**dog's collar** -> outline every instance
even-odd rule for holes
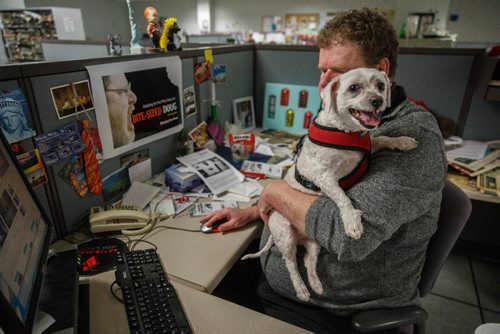
[[[322,146],[345,150],[351,150],[363,152],[363,158],[353,170],[347,175],[339,179],[339,186],[343,189],[347,189],[351,187],[363,177],[368,168],[371,149],[371,142],[370,137],[367,133],[359,131],[350,133],[344,132],[339,129],[323,126],[313,120],[309,130],[308,136],[309,140],[315,144]],[[315,184],[301,175],[297,168],[295,168],[295,177],[296,181],[306,188],[315,191],[320,191],[320,188]]]
[[[360,131],[352,132],[345,132],[336,128],[324,126],[317,123],[315,118],[309,129],[308,136],[309,140],[318,145],[340,149],[361,151],[371,153],[371,143],[370,136],[365,132]]]

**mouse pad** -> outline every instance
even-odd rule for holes
[[[78,245],[79,258],[78,265],[80,275],[84,276],[88,276],[114,269],[116,266],[116,252],[123,252],[126,250],[126,246],[124,242],[115,238],[98,238]]]

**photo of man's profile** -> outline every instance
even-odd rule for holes
[[[103,150],[103,158],[107,159],[176,133],[183,128],[183,120],[182,81],[182,63],[178,57],[163,57],[165,58],[137,60],[89,66],[87,68],[92,85],[94,102],[96,106],[96,117]]]
[[[19,141],[36,135],[36,131],[33,129],[31,115],[28,109],[22,92],[18,89],[5,93],[0,91],[0,126],[5,137],[9,144],[14,143]]]
[[[137,97],[131,89],[131,84],[127,79],[124,73],[102,76],[108,111],[114,149],[131,143],[135,140],[135,131],[131,116],[135,108],[135,104],[137,101]]]

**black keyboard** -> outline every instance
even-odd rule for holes
[[[181,334],[192,333],[174,288],[166,276],[156,251],[152,249],[146,250],[136,250],[123,253],[117,252],[117,269],[115,273],[116,279],[121,288],[130,331],[134,334],[164,333]]]

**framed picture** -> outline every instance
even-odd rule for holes
[[[253,100],[253,96],[246,97],[240,98],[233,100],[233,108],[234,124],[238,126],[242,129],[251,130],[255,128],[255,114]]]

